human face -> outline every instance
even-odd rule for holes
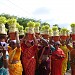
[[[9,45],[12,49],[16,48],[16,42],[15,44],[12,40],[9,44]]]
[[[65,45],[65,41],[62,41],[61,44],[64,45]]]
[[[61,45],[55,45],[55,49],[57,50],[60,46]]]
[[[25,40],[25,44],[29,47],[33,46],[30,44],[32,43],[28,41],[30,40]]]

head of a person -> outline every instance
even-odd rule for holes
[[[5,34],[0,34],[0,42],[5,42],[7,39],[7,35]]]
[[[34,43],[34,41],[29,39],[28,34],[27,32],[25,35],[25,41],[24,41],[27,46],[27,47],[31,47]]]
[[[59,42],[61,41],[56,41],[58,42],[55,42],[54,46],[56,50],[59,48],[61,43]]]
[[[10,40],[9,45],[12,49],[15,49],[16,47],[16,40]]]
[[[62,45],[65,45],[66,43],[65,39],[64,41],[63,39],[61,42]]]
[[[55,41],[54,43],[54,40],[51,40],[50,43],[52,45],[54,45]]]
[[[27,47],[31,47],[33,44],[33,40],[25,40],[25,45],[26,43]]]
[[[73,42],[73,47],[75,50],[75,42]]]

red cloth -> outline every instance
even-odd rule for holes
[[[31,57],[35,56],[33,57],[35,57],[37,46],[35,46],[35,45],[29,48],[23,43],[21,45],[22,51],[23,49],[22,54],[22,61],[25,73],[25,75],[35,75],[36,62],[36,59]]]
[[[62,51],[59,47],[57,51],[56,49],[52,54],[51,59],[51,75],[61,75],[62,69],[62,62],[64,58],[58,57],[57,55],[61,56],[65,56],[64,51],[63,53],[63,49]]]
[[[70,65],[71,63],[71,75],[75,75],[75,49],[72,49],[70,53],[71,61]]]

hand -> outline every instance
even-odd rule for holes
[[[15,32],[16,38],[20,37],[19,36],[18,31]]]

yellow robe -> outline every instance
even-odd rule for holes
[[[61,44],[60,48],[64,51],[65,55],[65,58],[62,63],[62,75],[64,75],[66,73],[67,67],[68,58],[68,54],[69,50],[66,45],[62,46]]]
[[[21,52],[21,48],[15,48],[13,51],[10,46],[9,48],[8,46],[9,56],[9,71],[10,75],[22,75],[22,65],[20,59]],[[14,61],[18,60],[18,62],[14,64],[11,64],[10,60],[12,59],[12,61]],[[13,52],[14,54],[13,59],[12,58]],[[14,53],[14,52],[15,52],[16,53]]]

